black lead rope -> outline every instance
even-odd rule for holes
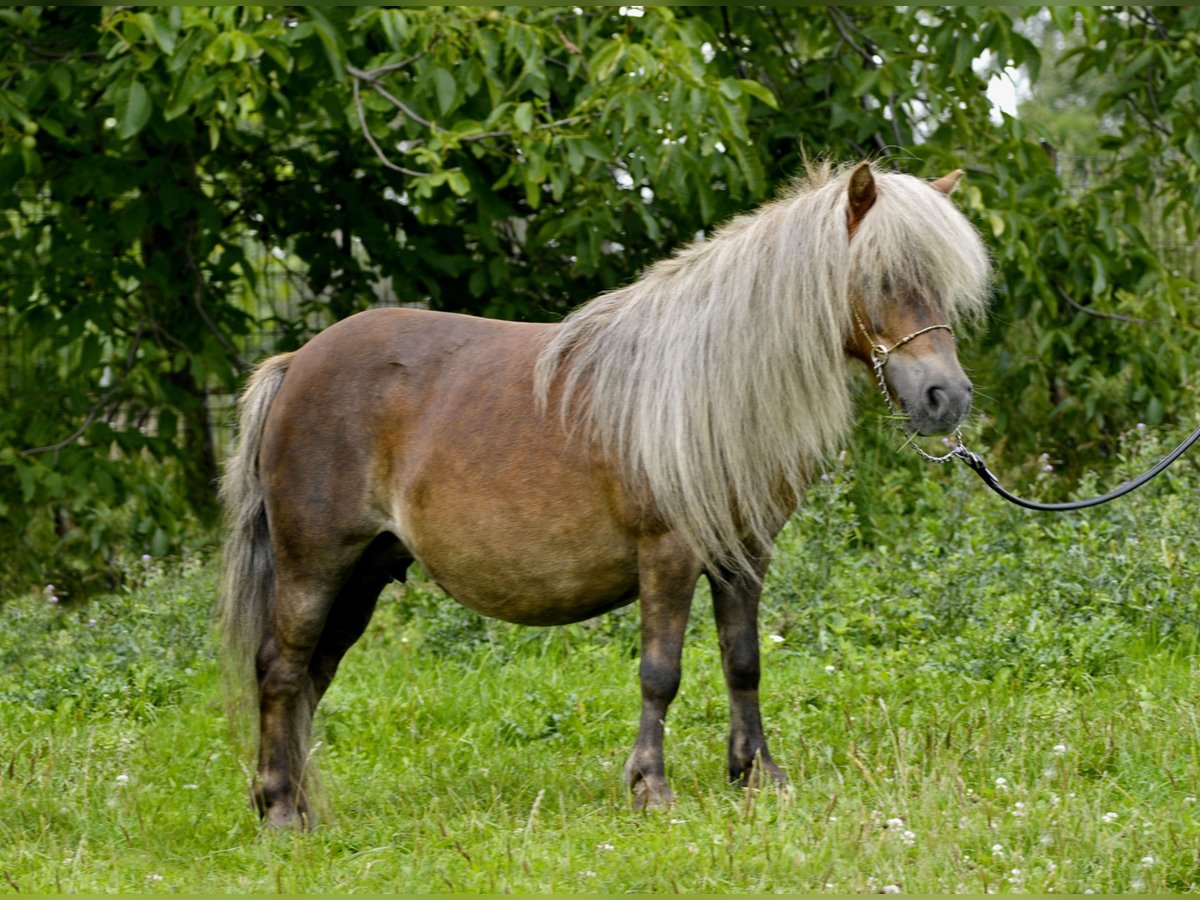
[[[1134,491],[1161,473],[1193,445],[1200,437],[1200,426],[1191,435],[1152,468],[1133,480],[1108,493],[1080,500],[1054,503],[1041,503],[1018,497],[1001,486],[996,477],[988,468],[981,456],[969,450],[960,442],[951,455],[963,460],[968,467],[975,471],[988,487],[1007,501],[1030,510],[1057,512],[1077,510],[1096,506],[1109,502]]]
[[[929,462],[944,463],[954,458],[962,459],[983,481],[993,491],[1006,500],[1021,507],[1036,511],[1061,512],[1088,508],[1104,504],[1134,491],[1161,473],[1193,445],[1200,437],[1200,426],[1195,431],[1156,465],[1135,479],[1108,493],[1086,499],[1054,503],[1045,503],[1028,500],[1014,495],[1000,485],[995,475],[989,470],[981,456],[964,447],[961,431],[956,431],[957,444],[947,454],[940,456],[931,455],[915,444],[911,445],[918,454]],[[854,319],[870,349],[870,358],[878,386],[886,405],[893,415],[897,413],[885,380],[884,369],[892,353],[917,337],[937,329],[944,329],[954,335],[953,329],[947,324],[935,324],[920,329],[900,339],[889,348],[872,334],[858,312],[854,310]]]

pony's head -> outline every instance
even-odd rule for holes
[[[886,394],[907,416],[907,425],[920,434],[951,433],[963,422],[971,406],[972,385],[958,361],[952,324],[957,319],[980,311],[987,292],[988,259],[980,239],[948,197],[963,173],[959,170],[930,183],[904,176],[874,173],[868,163],[855,168],[846,183],[845,204],[852,265],[850,293],[854,321],[846,340],[846,351],[871,365]]]

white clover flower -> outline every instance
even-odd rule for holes
[[[995,778],[995,786],[999,789],[1003,789],[1007,787],[1007,779],[1002,776]]]
[[[126,774],[118,774],[115,779],[117,786],[124,786],[128,784],[130,780],[129,776]]]
[[[825,666],[825,672],[831,674],[836,672],[836,668],[833,664],[829,664]]]
[[[1146,867],[1153,866],[1156,862],[1155,858],[1152,854],[1148,854],[1141,859],[1141,864]]]
[[[885,894],[898,894],[902,893],[901,888],[895,884],[888,884],[883,886],[881,892]]]
[[[615,846],[608,841],[604,841],[597,844],[597,849],[606,852],[610,852],[615,850]]]
[[[916,840],[916,836],[914,832],[910,830],[906,830],[901,834],[901,839],[906,846],[913,846]]]
[[[1111,824],[1116,822],[1118,818],[1118,814],[1115,812],[1105,812],[1101,817],[1101,821],[1106,824]]]
[[[771,642],[776,643],[781,643],[785,641],[784,637],[778,634],[772,634],[768,636],[768,637]]]
[[[895,830],[903,827],[904,823],[903,819],[899,817],[893,817],[886,820],[884,824],[885,829]]]
[[[1053,746],[1052,751],[1055,755],[1061,756],[1067,752],[1067,746],[1062,743],[1058,743]]]

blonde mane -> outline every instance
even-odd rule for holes
[[[579,425],[618,465],[629,489],[648,492],[659,515],[686,540],[710,568],[750,569],[755,547],[766,548],[808,482],[814,467],[841,443],[851,422],[852,404],[846,345],[853,323],[851,296],[859,297],[868,316],[912,285],[952,322],[983,312],[991,273],[987,254],[974,228],[944,195],[914,177],[874,170],[878,198],[850,240],[847,227],[847,168],[835,171],[826,165],[812,172],[780,199],[728,223],[706,240],[697,241],[651,267],[639,281],[596,298],[568,315],[538,359],[534,387],[543,409],[556,385],[567,426]]]

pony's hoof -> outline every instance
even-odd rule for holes
[[[667,810],[674,804],[675,800],[673,793],[664,779],[649,779],[643,778],[634,783],[631,787],[631,806],[634,812],[639,812],[649,810]]]
[[[291,805],[277,804],[267,810],[263,818],[264,825],[269,829],[275,831],[296,831],[307,830],[309,823],[306,815]]]
[[[730,781],[741,788],[760,789],[768,787],[784,788],[788,786],[790,781],[787,775],[773,760],[757,757],[744,765],[730,764]]]
[[[290,799],[269,800],[264,789],[259,785],[252,788],[252,803],[264,825],[271,830],[305,830],[311,827],[312,823],[306,809],[300,807]]]

